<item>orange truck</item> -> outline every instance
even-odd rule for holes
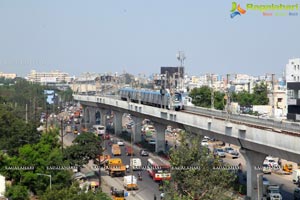
[[[112,158],[107,161],[107,169],[109,173],[109,176],[114,177],[114,176],[118,176],[118,175],[123,177],[125,175],[126,167],[122,162],[122,159],[118,158]]]
[[[78,110],[74,112],[74,116],[75,118],[79,118],[80,116],[80,111]]]
[[[112,153],[114,156],[121,155],[121,150],[119,145],[117,144],[113,144],[111,150],[112,148]]]

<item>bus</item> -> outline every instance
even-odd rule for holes
[[[106,130],[105,131],[105,126],[101,125],[93,125],[93,130],[96,136],[103,136],[105,134]]]
[[[147,161],[147,170],[149,174],[152,178],[155,181],[170,180],[171,178],[171,174],[170,169],[171,171],[170,165],[167,164],[160,160],[161,159],[155,158],[149,158]]]

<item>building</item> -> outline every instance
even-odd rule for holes
[[[300,96],[299,92],[300,88],[300,58],[295,58],[297,59],[289,59],[289,61],[285,68],[285,78],[287,90],[287,105],[288,109],[287,114],[287,119],[290,120],[296,121],[300,121]]]
[[[17,74],[13,73],[6,73],[0,72],[0,77],[4,77],[6,79],[15,79],[17,76]]]
[[[44,85],[48,84],[49,83],[67,83],[71,80],[68,73],[62,72],[57,70],[48,72],[38,72],[34,70],[33,69],[27,77],[28,81],[35,83],[40,83]]]

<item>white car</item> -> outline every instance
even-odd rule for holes
[[[225,158],[226,157],[225,152],[223,149],[219,148],[218,148],[214,150],[214,155],[216,156]]]
[[[278,163],[276,162],[274,158],[268,156],[268,158],[267,156],[263,163],[264,164],[268,165],[270,168],[274,169],[278,169],[279,167]]]
[[[208,145],[208,140],[207,139],[203,139],[201,143],[202,146],[208,146],[209,144]]]
[[[116,143],[120,146],[124,146],[124,141],[122,140],[120,140]]]

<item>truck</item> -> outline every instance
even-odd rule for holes
[[[282,195],[280,193],[280,189],[279,185],[272,185],[266,184],[268,185],[263,185],[263,200],[282,200]]]
[[[122,159],[118,158],[112,158],[107,161],[107,169],[109,173],[109,176],[113,177],[116,176],[123,176],[125,175],[126,167],[122,162]]]
[[[296,169],[292,171],[292,179],[295,184],[300,184],[299,179],[300,181],[300,169]]]
[[[115,188],[111,187],[111,191],[112,199],[115,200],[125,200],[125,191],[123,190],[118,190]]]
[[[114,156],[121,155],[121,150],[119,145],[117,144],[113,144],[111,149],[112,153]]]
[[[127,175],[129,176],[124,176],[124,181],[123,183],[124,189],[129,190],[138,190],[137,179],[134,175]]]
[[[130,161],[130,165],[132,168],[132,170],[141,170],[142,168],[142,163],[140,158],[131,158]]]

